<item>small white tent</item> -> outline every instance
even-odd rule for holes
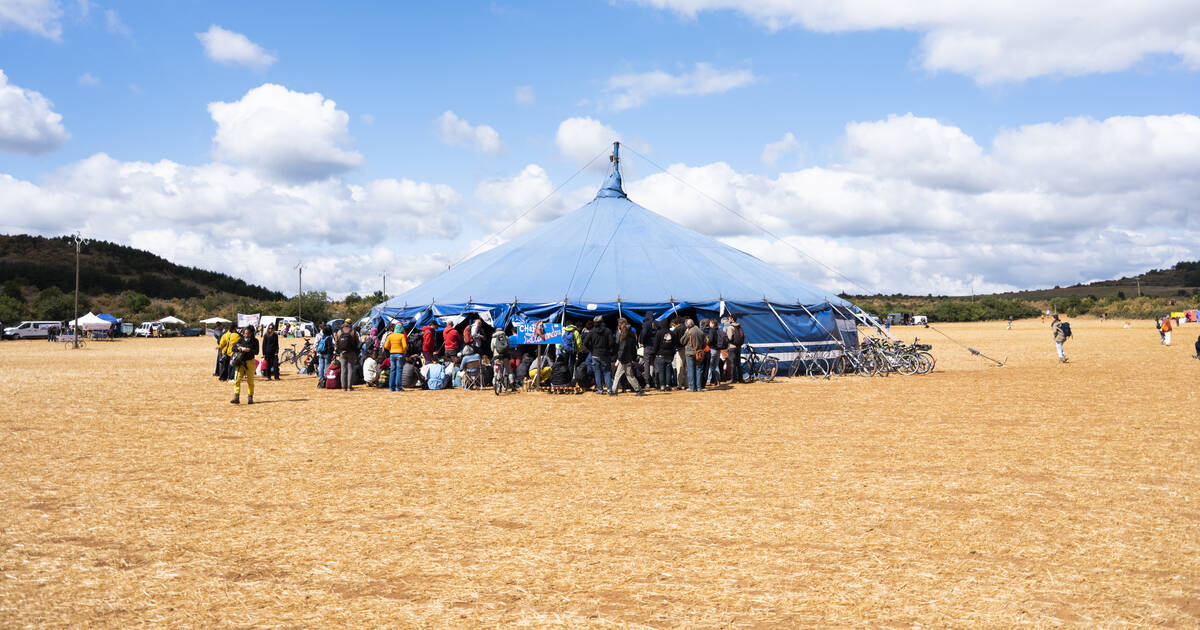
[[[98,317],[90,311],[84,316],[78,318],[78,326],[83,329],[88,331],[97,330],[107,330],[112,326],[112,322],[106,320]],[[67,325],[68,329],[73,329],[76,325],[76,320],[71,320]]]
[[[173,316],[167,316],[156,321],[165,325],[182,325],[186,322],[180,319]]]

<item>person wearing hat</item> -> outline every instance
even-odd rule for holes
[[[239,339],[233,343],[234,355],[238,363],[235,367],[234,388],[234,396],[230,403],[235,404],[240,404],[240,397],[241,384],[244,379],[247,384],[248,395],[247,404],[254,404],[253,396],[254,392],[255,357],[259,352],[259,341],[255,336],[254,325],[247,325]]]
[[[340,364],[341,374],[341,386],[344,391],[352,391],[353,378],[355,366],[358,362],[358,353],[361,343],[358,334],[354,331],[350,321],[346,320],[342,323],[341,330],[335,338],[335,346]]]
[[[403,323],[396,323],[394,331],[386,336],[383,345],[384,350],[389,353],[390,369],[388,381],[389,391],[396,392],[403,391],[403,375],[407,350],[407,336],[405,335]]]

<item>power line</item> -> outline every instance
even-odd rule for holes
[[[774,239],[792,248],[806,258],[861,289],[867,294],[875,294],[879,291],[870,289],[834,268],[824,263],[788,241],[777,235],[758,223],[703,191],[689,182],[669,171],[648,157],[626,145],[627,149],[664,173],[669,175],[720,207],[731,213]]]

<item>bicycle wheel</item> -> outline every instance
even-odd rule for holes
[[[497,375],[493,377],[494,385],[494,392],[496,396],[500,396],[502,392],[503,388],[503,379],[502,375]]]
[[[760,378],[767,382],[773,381],[778,372],[778,360],[774,357],[766,357],[761,364],[759,371]]]
[[[806,372],[809,377],[813,379],[822,378],[830,378],[830,371],[828,361],[822,358],[814,358],[809,361],[806,368]]]
[[[922,374],[932,372],[936,365],[936,361],[934,357],[930,352],[923,351],[918,354],[923,358],[927,364],[927,368]]]
[[[795,358],[790,364],[787,375],[789,378],[793,378],[806,372],[804,365],[806,363],[799,358]]]
[[[906,376],[916,374],[918,370],[917,360],[911,355],[906,354],[897,357],[897,364],[896,368],[899,373]]]
[[[747,357],[742,359],[741,364],[742,378],[743,382],[748,383],[753,382],[755,378],[754,362],[751,358]]]

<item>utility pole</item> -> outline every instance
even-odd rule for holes
[[[79,289],[79,271],[81,246],[86,243],[78,231],[72,236],[72,240],[75,246],[76,259],[75,278],[74,312],[73,331],[73,347],[78,350],[79,344],[78,303]]]
[[[387,272],[385,269],[381,274],[382,278],[382,294],[385,300],[387,297],[386,288],[386,284]]]
[[[301,261],[297,263],[296,268],[298,272],[298,294],[297,298],[298,306],[298,316],[297,318],[298,322],[302,321],[302,279],[303,263]]]
[[[1139,297],[1142,295],[1140,287],[1140,277],[1138,277],[1137,279],[1136,277],[1137,283],[1137,293]]]

